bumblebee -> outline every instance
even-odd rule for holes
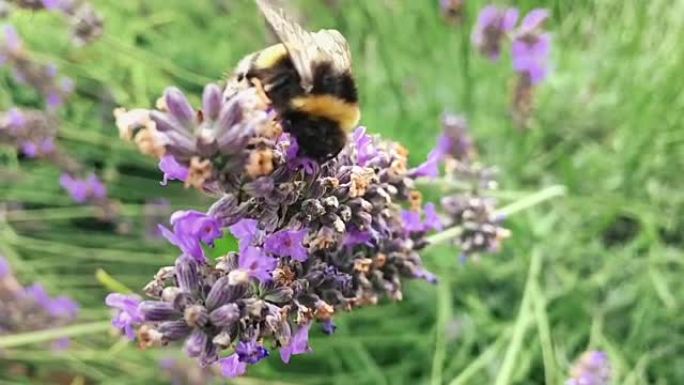
[[[276,10],[265,0],[255,0],[258,6],[280,43],[247,56],[238,65],[233,75],[233,82],[259,87],[266,95],[277,112],[284,130],[295,136],[302,154],[322,162],[335,157],[345,145],[348,133],[358,124],[360,117],[357,91],[351,68],[351,54],[346,40],[341,33],[335,30],[323,30],[316,32],[308,32],[285,16],[282,10]]]

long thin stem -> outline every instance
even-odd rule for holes
[[[536,281],[541,270],[542,262],[542,254],[535,250],[532,254],[523,296],[514,328],[512,337],[496,379],[495,385],[507,385],[511,383],[516,357],[518,357],[523,345],[523,340],[532,319],[533,313],[530,308],[533,297],[533,293]]]
[[[510,328],[507,331],[503,333],[475,359],[469,362],[469,365],[462,370],[458,375],[449,382],[449,385],[462,385],[467,384],[470,379],[478,372],[487,366],[491,361],[495,359],[498,352],[510,335]]]
[[[500,209],[495,212],[495,216],[502,216],[506,217],[534,206],[550,199],[560,196],[565,195],[566,191],[565,186],[559,185],[554,185],[527,196]],[[426,238],[430,245],[435,245],[456,237],[462,233],[463,229],[458,226],[454,226],[443,231]]]
[[[111,321],[98,321],[96,322],[73,325],[57,328],[50,329],[17,334],[0,337],[0,348],[7,348],[30,344],[45,342],[65,337],[73,337],[86,334],[90,334],[107,331],[111,328]]]

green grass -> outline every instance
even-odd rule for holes
[[[554,183],[568,186],[567,197],[518,214],[506,222],[514,233],[500,254],[485,256],[480,263],[458,264],[456,250],[439,246],[423,257],[443,281],[436,287],[420,282],[409,283],[402,302],[364,309],[339,317],[338,333],[331,338],[313,333],[314,354],[296,357],[288,367],[273,359],[250,369],[249,378],[234,383],[341,384],[561,384],[571,360],[589,346],[606,350],[614,363],[615,384],[684,384],[684,254],[684,128],[684,44],[684,0],[516,1],[520,8],[548,7],[553,15],[548,28],[554,33],[553,74],[537,91],[537,109],[530,130],[519,131],[507,115],[512,75],[507,57],[494,65],[468,49],[469,26],[447,26],[440,18],[436,0],[348,0],[335,12],[318,0],[295,1],[310,28],[336,27],[350,39],[363,105],[363,123],[372,131],[407,144],[415,164],[427,154],[439,129],[439,114],[445,109],[463,113],[470,119],[483,161],[500,166],[502,190],[533,191]],[[8,257],[25,282],[43,281],[53,293],[69,293],[83,304],[82,323],[104,320],[109,316],[102,302],[107,290],[96,280],[95,271],[101,267],[128,287],[139,289],[157,267],[174,260],[173,248],[141,238],[140,204],[148,197],[167,196],[175,207],[207,207],[209,200],[175,186],[161,189],[154,163],[118,139],[111,113],[113,106],[150,106],[166,86],[176,84],[198,99],[204,83],[221,77],[243,55],[266,45],[267,33],[249,0],[153,0],[127,1],[99,0],[94,3],[106,18],[105,36],[91,47],[72,48],[62,21],[53,15],[19,12],[11,18],[39,58],[54,62],[77,81],[77,93],[63,113],[64,126],[60,134],[67,149],[101,170],[113,196],[126,204],[126,217],[133,231],[116,235],[111,228],[94,229],[63,213],[72,205],[57,186],[58,171],[40,162],[16,162],[14,152],[1,148],[0,199],[26,203],[25,217],[0,221],[0,252]],[[156,359],[180,353],[174,350],[143,352],[104,333],[76,338],[73,349],[59,356],[38,345],[7,348],[2,360],[26,362],[38,371],[73,370],[100,384],[163,384]],[[5,109],[15,92],[7,74],[0,75],[0,101]],[[30,380],[0,372],[0,383],[25,384]],[[467,1],[469,24],[485,1]]]

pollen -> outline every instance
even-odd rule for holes
[[[273,170],[273,152],[267,148],[262,150],[258,150],[251,152],[245,168],[247,173],[250,177],[255,178],[262,176],[269,175]]]
[[[350,178],[351,178],[350,195],[351,198],[360,197],[364,195],[374,176],[374,171],[371,169],[365,169],[361,171],[353,173]]]
[[[185,182],[185,188],[192,187],[202,190],[203,183],[211,177],[213,169],[211,162],[207,159],[202,160],[198,157],[193,157],[190,162],[188,176]]]
[[[159,142],[158,138],[158,134],[156,129],[153,125],[141,131],[136,135],[134,140],[140,151],[142,154],[153,156],[157,158],[161,158],[166,152],[165,147]]]
[[[423,197],[421,192],[416,190],[414,190],[409,193],[409,201],[411,209],[411,210],[416,211],[420,211],[422,205]]]
[[[317,319],[323,321],[330,320],[335,311],[331,305],[324,301],[321,300],[316,303],[316,309],[314,315]]]
[[[369,258],[359,258],[354,261],[354,270],[365,274],[369,272],[373,263],[373,260]]]

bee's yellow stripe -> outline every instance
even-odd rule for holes
[[[345,102],[345,101],[332,95],[309,95],[298,97],[291,100],[291,107],[296,110],[302,112],[315,116],[323,117],[338,123],[343,130],[350,131],[356,127],[360,119],[360,112],[358,104]]]
[[[258,69],[268,69],[272,67],[278,63],[284,56],[288,55],[286,48],[283,44],[276,44],[259,51],[254,59],[254,66]]]

